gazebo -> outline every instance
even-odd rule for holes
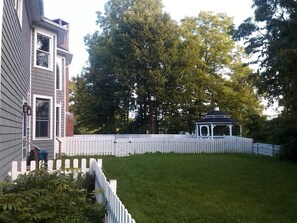
[[[213,111],[208,113],[201,119],[195,123],[196,137],[197,138],[211,139],[218,138],[222,138],[226,136],[242,136],[242,128],[238,121],[234,119],[227,113],[220,111],[219,107],[215,107]]]

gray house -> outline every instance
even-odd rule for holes
[[[50,20],[44,17],[43,8],[43,0],[0,0],[0,65],[1,69],[0,78],[0,180],[5,177],[11,166],[12,160],[26,160],[28,153],[35,145],[42,149],[47,150],[50,158],[54,158],[58,140],[62,141],[66,134],[72,134],[66,131],[66,120],[69,120],[68,113],[68,81],[69,71],[68,67],[72,59],[72,55],[68,50],[68,37],[69,25],[64,21],[59,19],[55,20]]]

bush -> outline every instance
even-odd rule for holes
[[[84,176],[80,175],[74,180],[71,175],[66,175],[60,172],[49,173],[42,169],[33,171],[28,174],[21,175],[15,180],[11,182],[5,181],[0,184],[0,223],[25,222],[45,223],[52,222],[69,222],[73,223],[78,222],[86,222],[90,223],[95,222],[103,222],[103,218],[106,212],[103,204],[95,203],[94,178],[88,174]]]
[[[290,160],[294,162],[297,162],[297,127],[296,129],[297,123],[297,114],[293,115],[292,116],[285,113],[280,116],[270,121],[270,137],[269,142],[271,143],[278,144],[282,145],[282,149],[280,154],[280,158],[283,159]]]

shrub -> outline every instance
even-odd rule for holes
[[[285,113],[280,116],[270,121],[270,129],[271,129],[269,142],[282,145],[282,149],[280,154],[280,158],[290,160],[294,162],[297,162],[297,127],[296,129],[297,121],[297,114],[291,115]]]
[[[88,174],[84,176],[80,175],[74,180],[71,175],[66,175],[60,172],[49,173],[43,169],[39,169],[31,172],[28,174],[21,175],[15,180],[11,182],[5,181],[0,184],[0,223],[25,222],[45,223],[52,222],[74,222],[86,222],[90,223],[95,222],[103,222],[103,218],[106,212],[103,204],[99,204],[95,202],[94,185],[94,178]]]

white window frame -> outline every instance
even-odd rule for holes
[[[62,90],[63,76],[65,72],[64,71],[64,67],[65,67],[63,63],[64,61],[62,57],[57,56],[56,62],[56,66],[58,66],[59,70],[59,86],[56,86],[57,76],[57,69],[55,69],[55,74],[56,74],[55,78],[55,82],[56,90]]]
[[[23,9],[23,0],[15,0],[15,8],[19,21],[21,27],[22,27],[22,23]]]
[[[53,97],[41,95],[33,95],[33,109],[32,107],[33,113],[33,140],[52,140],[53,138],[53,119]],[[49,137],[36,137],[36,99],[38,98],[45,99],[50,101],[49,104],[50,102],[49,110],[50,108],[49,115],[49,123],[50,127]]]
[[[53,58],[54,56],[53,49],[54,45],[53,47],[54,34],[41,29],[36,28],[35,30],[34,41],[34,67],[51,71],[53,71]],[[44,66],[37,65],[37,38],[38,34],[45,36],[49,38],[49,52],[48,67],[44,67]]]
[[[57,137],[61,137],[61,123],[62,117],[61,119],[62,114],[61,111],[62,111],[61,107],[62,109],[61,103],[57,104],[56,103],[55,118],[55,136]],[[56,125],[57,121],[57,113],[56,111],[58,107],[59,111],[59,121],[58,119],[59,124],[58,135],[57,133],[57,129]]]

